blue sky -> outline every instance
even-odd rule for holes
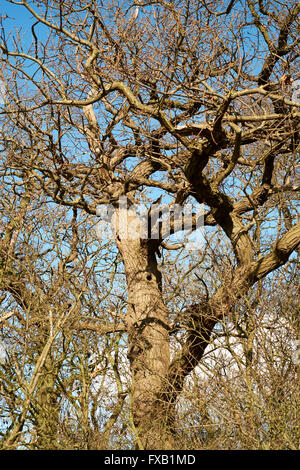
[[[36,20],[24,6],[12,4],[6,0],[0,0],[0,15],[2,19],[2,26],[5,30],[6,39],[8,40],[8,36],[9,32],[19,31],[22,38],[22,41],[25,45],[25,50],[31,43],[33,38],[31,28],[34,23],[36,23]],[[39,28],[38,34],[41,38],[41,26],[36,26],[35,31]],[[11,40],[14,39],[13,33],[10,38]]]
[[[5,17],[7,14],[8,18],[5,21],[5,27],[12,27],[29,26],[32,15],[30,15],[26,8],[20,5],[11,4],[11,3],[5,0],[0,0],[0,7],[1,17]]]

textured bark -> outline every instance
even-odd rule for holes
[[[127,326],[129,347],[128,357],[130,361],[132,377],[132,410],[136,436],[136,440],[142,448],[164,448],[167,432],[164,414],[165,404],[156,400],[163,387],[170,361],[169,340],[169,327],[168,313],[162,299],[161,284],[161,274],[157,265],[154,244],[147,240],[131,240],[118,238],[118,246],[123,258],[128,286],[128,305],[126,322]]]
[[[49,355],[46,360],[44,375],[41,378],[37,393],[37,401],[35,417],[34,417],[37,434],[37,440],[36,445],[37,449],[42,450],[56,449],[59,448],[58,434],[59,412],[58,394],[56,393],[55,384],[55,375],[48,372],[53,365]]]

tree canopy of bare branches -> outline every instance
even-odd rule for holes
[[[92,445],[108,445],[108,436],[126,405],[132,434],[131,445],[141,449],[175,449],[179,438],[178,423],[185,411],[180,404],[189,383],[218,337],[221,324],[228,338],[230,327],[249,342],[244,342],[246,389],[255,393],[250,369],[253,365],[254,331],[260,331],[260,320],[269,314],[258,299],[267,298],[263,285],[276,279],[275,271],[289,273],[293,286],[300,241],[300,226],[297,220],[300,115],[299,36],[299,1],[207,1],[203,0],[109,1],[7,0],[8,15],[1,17],[0,75],[4,96],[0,109],[1,189],[0,289],[4,293],[2,322],[10,332],[15,324],[20,344],[31,343],[30,367],[15,372],[19,380],[12,377],[2,390],[8,401],[17,382],[24,385],[23,397],[12,394],[16,402],[13,420],[3,438],[3,448],[16,448],[35,425],[37,448],[51,445],[44,436],[58,436],[57,422],[64,408],[61,396],[75,404],[72,373],[63,372],[65,364],[80,377],[81,397],[90,395],[95,410],[98,398],[110,394],[105,387],[94,392],[83,351],[90,336],[95,348],[99,340],[105,343],[115,399],[110,416],[103,414],[106,424]],[[167,207],[187,206],[193,201],[204,208],[204,245],[189,253],[183,245],[171,243],[179,228],[173,221],[167,235],[160,226],[156,239],[150,233],[131,238],[123,235],[117,226],[115,243],[99,241],[92,234],[99,208],[110,204],[119,215],[121,198],[127,197],[128,208],[144,203],[150,217],[154,199],[160,198]],[[37,409],[54,409],[50,423]],[[126,355],[119,368],[119,352],[126,342]],[[12,19],[13,13],[26,17],[25,25]],[[100,371],[105,360],[98,351],[96,355]],[[250,398],[249,412],[254,420],[254,397]],[[199,375],[189,387],[202,387]],[[233,355],[237,352],[228,341],[225,346]],[[72,360],[76,353],[81,357],[80,365]],[[202,418],[209,415],[200,406]],[[81,416],[90,412],[86,404]],[[215,375],[222,374],[215,363]],[[210,386],[203,378],[203,389]],[[91,420],[96,428],[96,413]]]

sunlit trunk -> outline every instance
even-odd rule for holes
[[[43,377],[42,376],[37,390],[35,412],[34,416],[35,428],[37,435],[36,447],[40,450],[59,449],[58,436],[59,408],[57,392],[55,390],[55,376],[46,371],[51,371],[51,361],[49,356],[46,361]]]
[[[168,313],[162,299],[161,284],[161,274],[157,265],[155,251],[151,240],[122,240],[118,239],[118,246],[123,258],[128,286],[128,294],[127,325],[129,348],[128,356],[131,364],[132,382],[131,407],[137,447],[147,449],[161,448],[168,447],[168,428],[166,418],[166,404],[159,401],[158,397],[164,385],[170,361],[169,340],[169,326]]]

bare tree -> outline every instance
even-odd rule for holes
[[[106,448],[110,429],[118,418],[128,392],[127,383],[123,385],[124,373],[120,380],[120,372],[116,365],[121,362],[123,350],[119,345],[124,327],[120,322],[125,304],[125,299],[114,286],[119,275],[116,249],[109,254],[107,248],[95,243],[95,234],[89,228],[89,216],[81,219],[75,209],[71,218],[66,208],[49,209],[47,202],[35,198],[34,191],[30,193],[31,199],[26,206],[18,202],[17,190],[20,186],[13,183],[1,191],[2,236],[1,241],[1,275],[0,344],[2,348],[0,375],[1,412],[0,417],[1,448],[7,449],[22,445],[31,449]],[[111,325],[106,324],[110,315]],[[99,410],[99,400],[103,406]],[[103,290],[103,282],[107,288]]]
[[[116,242],[124,267],[127,285],[127,310],[121,328],[127,335],[131,377],[130,405],[136,446],[141,449],[176,448],[176,405],[186,379],[201,361],[217,325],[226,318],[235,321],[236,307],[256,283],[288,262],[300,244],[300,225],[296,223],[297,177],[300,105],[292,89],[299,70],[299,3],[270,1],[267,8],[263,2],[208,2],[201,0],[126,2],[46,2],[8,1],[29,14],[31,31],[23,38],[21,30],[9,31],[4,19],[0,46],[2,67],[1,78],[6,88],[5,102],[1,111],[3,124],[1,138],[6,167],[12,169],[16,180],[26,177],[21,184],[55,204],[95,216],[99,205],[110,204],[120,213],[120,196],[127,196],[129,208],[148,197],[163,197],[165,203],[186,205],[192,199],[205,206],[204,223],[224,261],[221,282],[207,284],[208,268],[202,273],[192,301],[178,317],[172,311],[163,291],[163,270],[160,265],[161,255],[172,248],[161,228],[156,239],[147,234],[137,238],[124,236],[117,228]],[[177,355],[172,355],[171,338],[179,331],[185,330]],[[212,266],[217,262],[215,251],[210,258]],[[220,234],[226,238],[225,243],[216,243]],[[172,234],[179,230],[173,219]],[[4,283],[1,289],[10,290],[9,285]],[[74,235],[74,248],[80,242]]]

